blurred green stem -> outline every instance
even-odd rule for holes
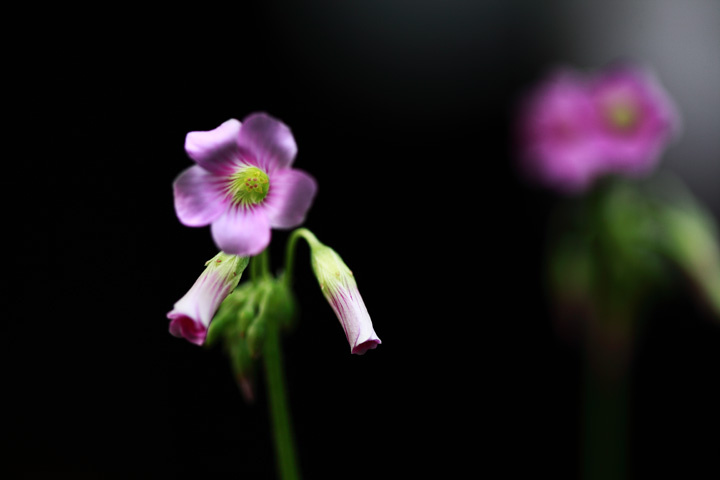
[[[250,267],[251,281],[256,282],[261,279],[267,279],[270,277],[269,258],[269,254],[267,249],[251,259],[250,263]]]
[[[598,480],[605,479],[622,480],[627,478],[628,443],[627,439],[628,401],[628,372],[624,369],[610,373],[599,368],[590,351],[587,352],[585,363],[583,401],[582,475],[583,480]],[[610,352],[603,352],[600,354],[610,354]]]
[[[279,327],[275,318],[268,318],[266,335],[263,356],[270,406],[279,474],[282,480],[299,480],[300,476],[293,438],[288,404],[285,387],[280,340]]]

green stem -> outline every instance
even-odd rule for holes
[[[264,352],[264,362],[269,399],[279,473],[282,480],[299,480],[300,476],[294,444],[284,380],[279,330],[276,320],[268,318]]]
[[[317,240],[315,236],[310,231],[305,228],[298,228],[292,232],[287,241],[285,262],[286,262],[283,281],[285,282],[285,287],[291,288],[294,265],[295,248],[298,238],[302,237],[307,241]]]
[[[251,258],[250,263],[250,278],[253,283],[257,283],[260,278],[260,260],[258,256],[256,256]]]
[[[253,282],[262,279],[266,280],[270,278],[269,258],[269,254],[267,249],[256,256],[252,258],[250,262],[251,274],[251,278]]]
[[[583,400],[583,441],[582,448],[583,480],[605,479],[622,480],[627,478],[627,449],[628,391],[627,372],[620,373],[616,376],[609,376],[592,364],[592,358],[586,358]]]

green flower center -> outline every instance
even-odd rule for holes
[[[243,167],[231,175],[230,179],[229,192],[232,197],[233,204],[246,206],[259,204],[263,201],[267,194],[269,189],[269,179],[266,173],[257,167]]]
[[[626,102],[616,102],[607,109],[607,117],[612,126],[620,130],[629,130],[637,124],[638,120],[638,111],[633,104]]]

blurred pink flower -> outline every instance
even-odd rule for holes
[[[595,129],[593,104],[588,94],[584,80],[577,74],[569,70],[562,70],[551,75],[530,94],[523,103],[519,118],[519,133],[521,168],[533,179],[563,191],[581,191],[588,187],[596,175],[598,168],[598,147]]]
[[[568,69],[555,72],[537,86],[522,102],[517,120],[520,166],[526,175],[539,183],[566,193],[577,193],[587,190],[598,177],[615,174],[636,176],[649,173],[657,163],[660,155],[678,129],[679,118],[670,98],[653,75],[647,70],[636,66],[624,65],[609,68],[589,78]]]
[[[630,176],[643,175],[653,170],[656,165],[663,150],[678,131],[680,123],[678,114],[672,100],[653,74],[649,70],[629,65],[619,65],[601,72],[590,80],[588,88],[594,106],[599,140],[599,154],[605,171]]]
[[[217,247],[226,253],[243,256],[253,256],[263,251],[270,242],[271,228],[292,228],[302,223],[315,195],[317,187],[314,179],[302,171],[291,168],[297,149],[293,135],[285,124],[263,113],[256,113],[247,117],[242,124],[233,118],[213,130],[189,132],[185,142],[186,153],[198,164],[187,169],[178,176],[173,184],[175,208],[179,220],[186,226],[211,226],[211,232]]]

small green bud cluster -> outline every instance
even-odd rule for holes
[[[210,326],[206,340],[206,345],[210,346],[221,343],[230,359],[237,380],[246,398],[251,401],[255,366],[255,362],[262,354],[268,328],[286,329],[292,325],[295,315],[295,301],[290,290],[282,280],[269,277],[241,284],[223,301]],[[274,322],[273,326],[268,324]]]

